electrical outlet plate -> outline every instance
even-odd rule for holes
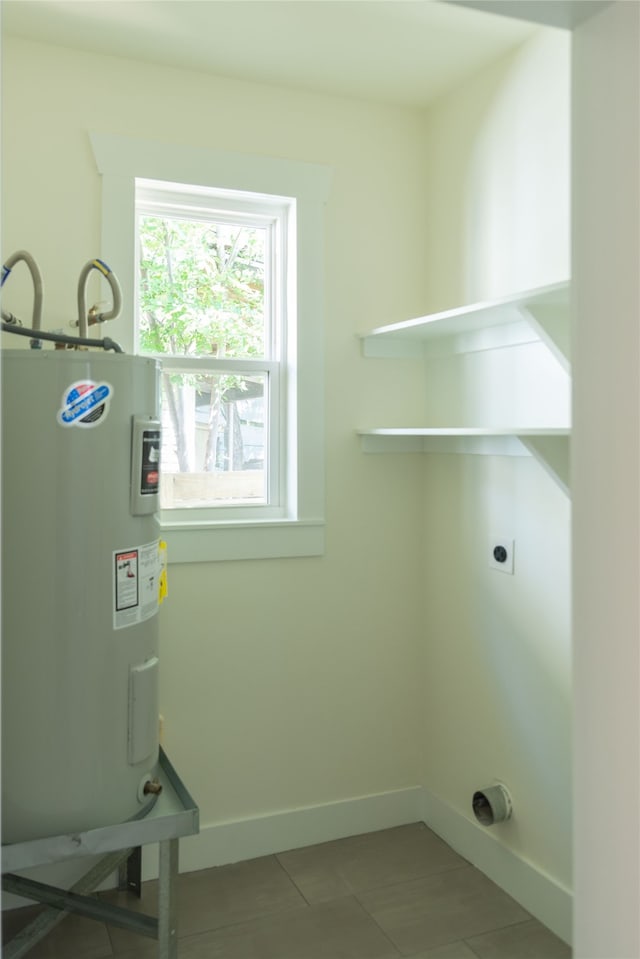
[[[514,571],[514,558],[515,540],[502,537],[492,537],[489,546],[489,564],[491,568],[506,574],[513,575]],[[506,553],[504,560],[495,557],[498,555],[503,555]]]

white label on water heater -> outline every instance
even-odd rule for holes
[[[92,380],[81,380],[73,383],[65,390],[57,416],[58,423],[65,427],[93,428],[103,422],[108,412],[110,403],[113,393],[113,388],[109,383],[103,382],[98,383]]]
[[[160,576],[162,569],[158,540],[142,546],[113,551],[114,592],[113,629],[119,629],[135,625],[148,619],[158,612]]]

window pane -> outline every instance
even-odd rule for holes
[[[266,332],[265,291],[265,262],[266,228],[235,222],[217,222],[140,214],[138,221],[139,258],[139,332],[141,352],[238,358],[264,356]]]
[[[160,493],[162,509],[224,505],[243,503],[265,504],[266,499],[266,470],[265,417],[266,375],[177,373],[165,370],[162,374],[162,420],[163,438]]]

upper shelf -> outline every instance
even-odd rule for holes
[[[570,285],[567,281],[495,301],[485,302],[424,316],[377,328],[362,336],[364,355],[368,357],[407,357],[433,354],[470,352],[503,346],[543,341],[563,367],[568,370],[570,349],[569,310]]]

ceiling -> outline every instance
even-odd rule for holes
[[[501,57],[527,39],[537,27],[523,21],[433,0],[2,0],[2,36],[12,35],[96,53],[109,54],[236,78],[392,104],[422,107],[491,61]]]

